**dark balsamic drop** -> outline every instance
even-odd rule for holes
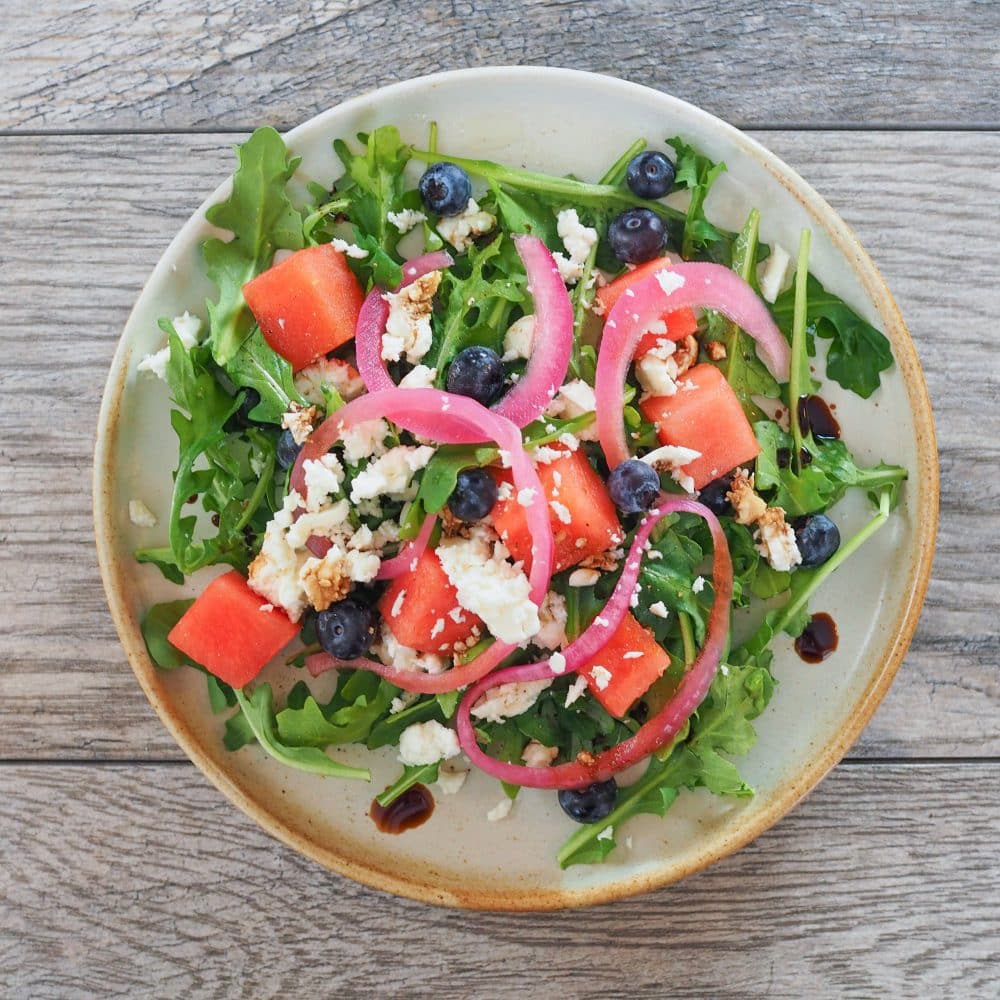
[[[381,833],[399,834],[422,825],[432,814],[434,807],[434,800],[430,791],[423,785],[417,783],[393,801],[390,805],[383,807],[374,799],[368,813]]]
[[[814,395],[800,397],[798,404],[798,411],[799,421],[803,434],[811,432],[814,438],[826,440],[838,440],[841,434],[840,425],[834,417],[829,406],[821,397]]]
[[[811,663],[820,663],[836,650],[839,639],[835,623],[827,613],[817,613],[812,616],[809,623],[794,643],[795,650],[804,661]]]

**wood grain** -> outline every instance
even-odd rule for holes
[[[0,204],[11,221],[0,254],[0,337],[5,357],[0,398],[0,594],[6,625],[0,637],[0,703],[7,709],[0,733],[0,758],[178,758],[179,752],[151,711],[128,669],[108,616],[93,554],[89,488],[91,455],[99,396],[118,334],[146,275],[181,222],[230,167],[230,146],[237,136],[184,136],[0,138]],[[1000,156],[1000,136],[987,134],[775,133],[762,137],[830,197],[878,260],[907,317],[925,365],[937,416],[942,465],[941,537],[928,602],[909,657],[886,701],[853,753],[871,756],[998,755],[998,641],[994,581],[1000,518],[1000,422],[996,384],[1000,355],[993,324],[1000,307],[991,226],[1000,190],[995,164]]]
[[[551,996],[860,997],[991,997],[1000,969],[1000,914],[992,888],[1000,877],[994,834],[1000,768],[952,764],[940,766],[841,766],[796,812],[746,850],[685,882],[644,897],[580,913],[514,916],[442,911],[382,895],[333,876],[268,838],[187,766],[0,766],[0,980],[6,996],[39,999],[101,996],[266,997],[318,995],[444,997]]]
[[[740,125],[787,124],[996,125],[1000,120],[1000,94],[997,89],[1000,7],[992,0],[849,0],[808,4],[790,0],[751,5],[712,0],[665,6],[657,0],[570,2],[563,0],[393,0],[315,3],[307,0],[239,4],[229,0],[153,0],[24,4],[0,0],[0,128],[29,130],[102,128],[148,130],[252,126],[263,121],[288,128],[347,97],[388,83],[436,71],[489,64],[570,66],[619,76],[671,92]]]

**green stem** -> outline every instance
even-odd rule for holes
[[[678,612],[678,621],[683,645],[685,666],[690,666],[694,661],[697,655],[697,648],[694,636],[692,623],[689,614],[682,612]]]
[[[428,151],[431,153],[436,153],[438,140],[438,125],[436,121],[430,121],[429,126]]]
[[[414,159],[424,162],[446,161],[458,165],[470,173],[514,188],[566,199],[570,204],[605,205],[609,204],[624,207],[646,207],[667,218],[683,219],[686,214],[660,203],[639,198],[626,189],[608,184],[590,184],[569,178],[563,178],[542,173],[513,168],[489,161],[450,156],[434,151],[413,150],[412,155]]]
[[[240,532],[245,528],[265,497],[270,486],[273,475],[275,463],[275,453],[273,452],[268,455],[256,485],[241,516],[234,527],[233,532],[235,534]]]
[[[646,148],[648,142],[643,138],[639,138],[634,141],[612,165],[598,183],[605,185],[619,185],[624,181],[628,165],[631,159]]]
[[[439,768],[438,762],[432,764],[406,767],[399,779],[377,796],[376,800],[382,808],[388,806],[417,783],[429,784],[437,780]]]
[[[890,490],[885,490],[880,494],[878,513],[861,529],[844,544],[837,551],[809,580],[802,592],[798,594],[781,611],[773,626],[773,631],[776,636],[796,617],[821,584],[873,535],[885,524],[889,516]]]
[[[805,339],[808,270],[810,239],[810,231],[805,229],[801,232],[795,280],[795,289],[788,396],[789,396],[789,419],[794,448],[792,458],[793,466],[797,474],[801,472],[802,436],[798,412],[798,403],[802,392],[801,375],[806,360],[804,353],[806,348]]]

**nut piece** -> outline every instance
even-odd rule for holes
[[[711,360],[716,361],[721,361],[727,359],[727,351],[725,345],[719,341],[710,341],[705,346],[706,352]]]
[[[767,511],[767,505],[763,499],[756,494],[753,483],[753,475],[748,475],[746,469],[737,469],[733,477],[731,486],[727,494],[727,498],[735,510],[737,524],[749,525],[754,524]]]

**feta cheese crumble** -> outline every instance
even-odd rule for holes
[[[390,497],[403,494],[409,485],[414,474],[424,468],[433,456],[435,451],[433,447],[425,445],[417,446],[402,445],[393,448],[369,463],[369,465],[355,476],[352,484],[351,497],[352,502],[374,498],[387,493]]]
[[[400,380],[399,387],[412,389],[419,388],[433,388],[437,375],[437,368],[432,368],[422,364],[418,364]]]
[[[513,804],[513,800],[505,796],[495,807],[488,811],[487,816],[488,821],[493,822],[497,822],[506,818],[511,811]]]
[[[324,385],[334,388],[345,401],[350,401],[365,392],[365,385],[359,373],[349,363],[336,359],[321,358],[297,372],[294,377],[294,384],[299,393],[311,404],[325,407],[326,401],[322,391]]]
[[[449,795],[457,794],[464,784],[469,772],[467,768],[456,762],[441,763],[438,773],[437,784],[442,794]]]
[[[171,322],[174,331],[185,349],[189,350],[199,342],[202,325],[202,320],[186,311],[181,315],[173,318]],[[155,353],[146,355],[138,364],[137,370],[141,372],[150,372],[165,382],[167,377],[167,367],[170,357],[170,348],[169,344]]]
[[[443,725],[435,720],[430,720],[425,722],[413,724],[402,731],[399,741],[399,760],[406,765],[415,766],[433,764],[456,756],[461,752],[457,735],[454,730]]]
[[[665,619],[670,615],[668,610],[662,601],[658,601],[651,604],[649,608],[651,614],[661,618]]]
[[[317,406],[303,406],[293,401],[288,411],[282,415],[281,424],[282,428],[290,431],[293,439],[297,445],[302,445],[312,432],[313,428],[319,417]]]
[[[590,675],[599,690],[606,690],[612,678],[611,672],[604,665],[595,665],[591,668]]]
[[[685,278],[668,268],[663,270],[656,272],[655,276],[657,281],[666,296],[670,296],[677,290],[685,285]]]
[[[369,252],[361,247],[339,238],[335,238],[330,242],[334,249],[348,257],[355,259],[363,259],[369,257]]]
[[[403,209],[398,212],[387,212],[387,220],[397,229],[400,234],[405,234],[421,223],[427,220],[427,216],[422,211],[411,209]]]
[[[777,243],[772,243],[770,256],[758,267],[758,281],[761,295],[768,303],[774,303],[785,282],[791,258],[787,251]]]
[[[383,360],[397,362],[405,355],[406,360],[412,364],[419,363],[432,345],[431,317],[434,297],[440,284],[442,276],[440,271],[430,271],[395,293],[389,292],[384,295],[390,307],[385,330],[382,336],[381,356]]]
[[[511,361],[530,358],[534,343],[535,327],[535,316],[530,314],[521,317],[508,328],[504,336],[504,352],[502,356],[502,361]]]
[[[355,465],[367,458],[384,454],[387,450],[384,444],[384,439],[389,435],[389,427],[385,420],[378,418],[377,419],[360,422],[351,428],[342,432],[340,439],[344,449],[344,455],[348,462]]]
[[[579,674],[567,691],[564,704],[567,709],[581,697],[588,687],[586,677]]]
[[[578,568],[571,573],[568,579],[568,585],[572,587],[581,587],[592,586],[597,583],[600,578],[599,570],[587,568]]]
[[[304,479],[306,490],[306,511],[316,513],[327,503],[330,495],[339,493],[344,475],[343,467],[335,454],[329,453],[316,460],[306,460],[303,465]]]
[[[158,520],[156,516],[142,499],[135,498],[128,501],[128,510],[129,518],[132,524],[141,527],[152,528],[158,524]]]
[[[706,582],[703,576],[699,576],[693,581],[692,588],[692,593],[699,594],[705,589]]]
[[[383,664],[395,667],[400,670],[438,674],[443,672],[447,666],[446,660],[438,654],[420,652],[399,642],[387,624],[383,621],[379,642],[372,647],[372,651]],[[393,612],[394,617],[399,612]]]
[[[444,538],[436,550],[449,581],[456,589],[459,604],[479,617],[494,636],[501,641],[516,644],[522,643],[538,632],[540,625],[538,609],[530,599],[530,582],[520,566],[508,562],[509,552],[500,541],[493,542],[487,529],[481,527],[468,538],[456,537]]]
[[[560,675],[564,673],[566,668],[566,657],[560,652],[553,652],[549,658],[549,665],[553,674]]]
[[[539,680],[507,683],[488,690],[483,696],[471,709],[471,715],[475,718],[498,723],[522,714],[533,706],[542,692],[551,685],[552,680],[543,678]]]
[[[530,740],[522,752],[521,758],[528,767],[547,767],[551,765],[559,753],[559,748],[547,746],[536,740]]]
[[[459,252],[463,252],[469,248],[477,237],[491,231],[496,224],[496,219],[492,214],[481,210],[475,199],[471,198],[461,214],[454,216],[443,217],[438,220],[437,232]]]
[[[582,278],[585,265],[591,250],[598,240],[598,233],[594,228],[583,226],[575,209],[570,208],[559,212],[557,218],[557,231],[569,256],[556,252],[553,256],[563,281],[568,285],[574,285]]]

